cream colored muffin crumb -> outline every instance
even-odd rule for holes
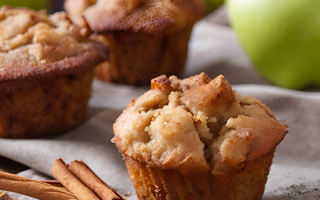
[[[65,12],[59,12],[47,17],[45,10],[37,11],[25,8],[16,8],[2,7],[0,10],[0,60],[1,64],[0,68],[11,65],[15,63],[50,63],[68,57],[74,56],[81,52],[86,51],[82,44],[85,39],[81,34],[81,28],[74,26],[70,21]]]
[[[200,75],[181,80],[174,76],[169,77],[161,76],[152,80],[152,89],[147,92],[137,99],[133,99],[114,124],[114,135],[113,141],[124,155],[147,164],[165,169],[177,169],[183,174],[187,174],[193,171],[210,171],[214,174],[224,174],[232,170],[240,170],[245,166],[245,162],[261,158],[270,154],[284,137],[288,127],[278,122],[270,109],[255,98],[242,95],[233,90],[227,80],[221,75],[212,80],[202,72]]]

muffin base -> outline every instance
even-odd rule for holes
[[[271,154],[253,162],[247,162],[245,167],[241,170],[228,173],[228,175],[218,174],[213,174],[209,172],[191,173],[188,175],[182,175],[177,169],[162,169],[158,167],[150,166],[148,164],[134,160],[124,155],[124,159],[131,179],[136,190],[137,195],[140,200],[175,200],[180,199],[189,200],[247,200],[260,200],[262,197],[272,161],[274,152]]]
[[[136,33],[134,32],[120,31],[105,33],[104,36],[108,40],[110,47],[110,62],[105,62],[99,65],[96,70],[97,79],[104,81],[126,84],[140,85],[149,84],[151,79],[157,76],[164,74],[168,76],[173,75],[179,76],[183,71],[187,57],[188,43],[192,28],[192,25],[182,30],[176,31],[170,34],[166,33],[154,33],[152,34],[140,32]]]
[[[60,133],[73,127],[81,122],[86,118],[87,104],[91,94],[91,84],[94,74],[94,69],[92,68],[83,72],[79,72],[72,75],[66,75],[54,77],[48,77],[36,79],[13,80],[8,82],[4,82],[0,84],[11,84],[16,85],[15,81],[20,83],[18,84],[27,86],[16,90],[8,91],[1,95],[0,100],[0,137],[11,138],[30,138],[41,137],[49,134]]]

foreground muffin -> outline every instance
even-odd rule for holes
[[[58,13],[48,17],[45,11],[36,11],[25,8],[17,8],[1,7],[0,12],[0,116],[0,137],[21,138],[38,137],[53,133],[59,133],[68,129],[82,122],[86,118],[87,103],[90,96],[91,82],[94,75],[94,68],[98,63],[108,59],[108,49],[103,45],[91,42],[86,37],[86,33],[72,24],[64,12]]]
[[[90,0],[67,0],[64,7],[74,20],[82,24],[82,18],[78,15],[83,15],[93,32],[101,34],[105,39],[107,44],[110,48],[110,62],[106,62],[98,66],[97,71],[97,78],[104,81],[109,81],[119,83],[141,85],[149,83],[151,79],[162,74],[171,75],[180,75],[183,71],[186,59],[189,39],[192,28],[195,22],[205,15],[206,8],[202,0],[179,0],[175,1],[161,0],[100,0],[96,1]]]
[[[175,75],[170,77],[162,76],[156,78],[151,81],[151,90],[131,102],[116,121],[113,127],[115,136],[112,140],[122,153],[130,176],[132,180],[139,199],[193,199],[228,200],[256,200],[261,199],[276,146],[281,142],[288,131],[288,127],[278,122],[270,109],[255,98],[242,95],[233,90],[227,80],[221,75],[212,80],[205,74],[201,74],[180,81]]]

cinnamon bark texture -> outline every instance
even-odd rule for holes
[[[41,180],[41,182],[47,183],[53,186],[59,187],[63,187],[63,185],[57,180]]]
[[[40,181],[0,171],[0,198],[6,194],[1,190],[10,191],[39,199],[52,200],[101,200],[126,200],[122,196],[112,189],[97,176],[83,161],[77,160],[73,161],[70,165],[66,165],[62,159],[56,159],[51,170],[53,176],[58,180],[44,180]]]
[[[61,187],[56,187],[46,183],[17,175],[4,172],[0,172],[0,189],[17,193],[39,199],[54,200],[74,200],[78,199],[75,195]]]
[[[75,175],[90,189],[97,194],[98,197],[103,200],[120,200],[125,199],[122,196],[112,189],[107,185],[82,161],[76,160],[72,162],[71,162],[68,168],[71,172]]]
[[[112,189],[97,176],[83,161],[76,160],[67,165],[64,162],[61,158],[56,160],[52,168],[52,172],[53,176],[61,182],[63,186],[73,193],[81,200],[83,199],[86,200],[90,199],[91,200],[95,199],[110,200],[126,200],[122,196]]]
[[[99,198],[87,187],[70,171],[68,169],[66,165],[62,159],[56,159],[51,171],[54,177],[60,181],[64,187],[65,187],[71,192],[80,200],[99,200]]]

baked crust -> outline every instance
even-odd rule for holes
[[[120,150],[122,154],[139,199],[164,199],[168,200],[183,199],[238,200],[258,200],[262,198],[272,160],[276,147],[283,139],[288,131],[288,126],[278,122],[269,107],[263,104],[254,97],[241,95],[232,89],[227,80],[221,75],[212,80],[205,73],[181,80],[174,76],[168,78],[164,75],[151,80],[151,89],[137,99],[133,99],[114,124],[113,128],[115,136],[112,140]]]
[[[187,55],[188,44],[192,28],[195,22],[206,14],[206,9],[202,0],[176,0],[172,1],[162,0],[151,1],[147,0],[99,0],[95,2],[90,0],[67,0],[64,5],[67,11],[78,24],[84,24],[82,15],[90,27],[95,33],[100,34],[100,38],[105,38],[100,41],[110,47],[110,62],[105,62],[97,67],[96,73],[99,80],[124,84],[143,85],[148,84],[151,79],[162,74],[180,76],[184,68]]]
[[[16,89],[1,93],[0,98],[0,137],[11,138],[37,138],[62,133],[74,127],[86,119],[87,107],[87,103],[91,94],[91,84],[94,73],[94,67],[84,72],[78,72],[71,75],[28,80],[16,81],[15,83]],[[12,87],[11,83],[8,87]]]
[[[10,91],[16,88],[24,88],[28,85],[18,83],[19,81],[53,77],[73,74],[77,72],[83,72],[94,67],[99,63],[108,59],[109,51],[106,46],[96,43],[91,42],[81,34],[81,28],[74,26],[70,21],[66,13],[62,12],[48,17],[44,11],[36,11],[25,8],[16,8],[2,7],[0,10],[0,29],[2,30],[0,40],[0,59],[1,63],[0,68],[0,91]],[[25,19],[22,24],[21,19]]]
[[[180,75],[183,71],[187,55],[189,35],[191,31],[191,26],[186,29],[168,35],[158,34],[147,34],[131,32],[126,32],[122,31],[114,33],[107,33],[103,35],[109,40],[110,52],[110,63],[107,62],[97,68],[97,78],[104,81],[138,85],[144,85],[150,83],[150,80],[155,77],[162,74],[173,75]]]
[[[198,0],[176,0],[172,1],[160,0],[153,1],[141,0],[98,0],[97,3],[89,7],[85,10],[84,15],[89,25],[94,32],[121,31],[131,31],[136,32],[143,31],[149,33],[157,33],[159,32],[176,30],[194,23],[206,14],[207,10],[203,2]]]
[[[221,75],[210,81],[209,77],[203,73],[187,79],[181,80],[174,76],[168,78],[162,76],[152,80],[152,89],[131,102],[114,124],[114,135],[113,141],[124,155],[140,162],[146,163],[150,166],[159,167],[163,169],[175,169],[186,175],[195,171],[210,171],[214,174],[225,174],[229,171],[240,170],[245,166],[246,162],[251,162],[270,155],[288,132],[288,127],[278,122],[269,108],[253,97],[243,96],[234,91],[226,79]]]
[[[56,134],[67,130],[82,122],[86,117],[87,105],[91,92],[91,84],[94,74],[94,69],[97,64],[108,59],[109,51],[107,47],[101,44],[96,43],[88,39],[88,33],[83,29],[72,24],[66,13],[62,12],[49,16],[43,11],[36,11],[25,8],[17,8],[1,7],[0,12],[0,100],[0,137],[17,138],[23,138],[42,137],[49,134]]]
[[[21,65],[23,63],[15,63],[12,65],[4,67],[0,70],[0,92],[13,92],[13,91],[26,89],[32,87],[34,83],[30,80],[35,79],[35,80],[39,79],[52,78],[56,77],[72,75],[76,73],[83,73],[88,70],[94,68],[98,63],[103,61],[108,58],[108,48],[104,46],[100,45],[92,44],[87,44],[87,51],[78,54],[78,55],[62,59],[62,60],[51,63],[40,63],[36,64],[28,63]]]

